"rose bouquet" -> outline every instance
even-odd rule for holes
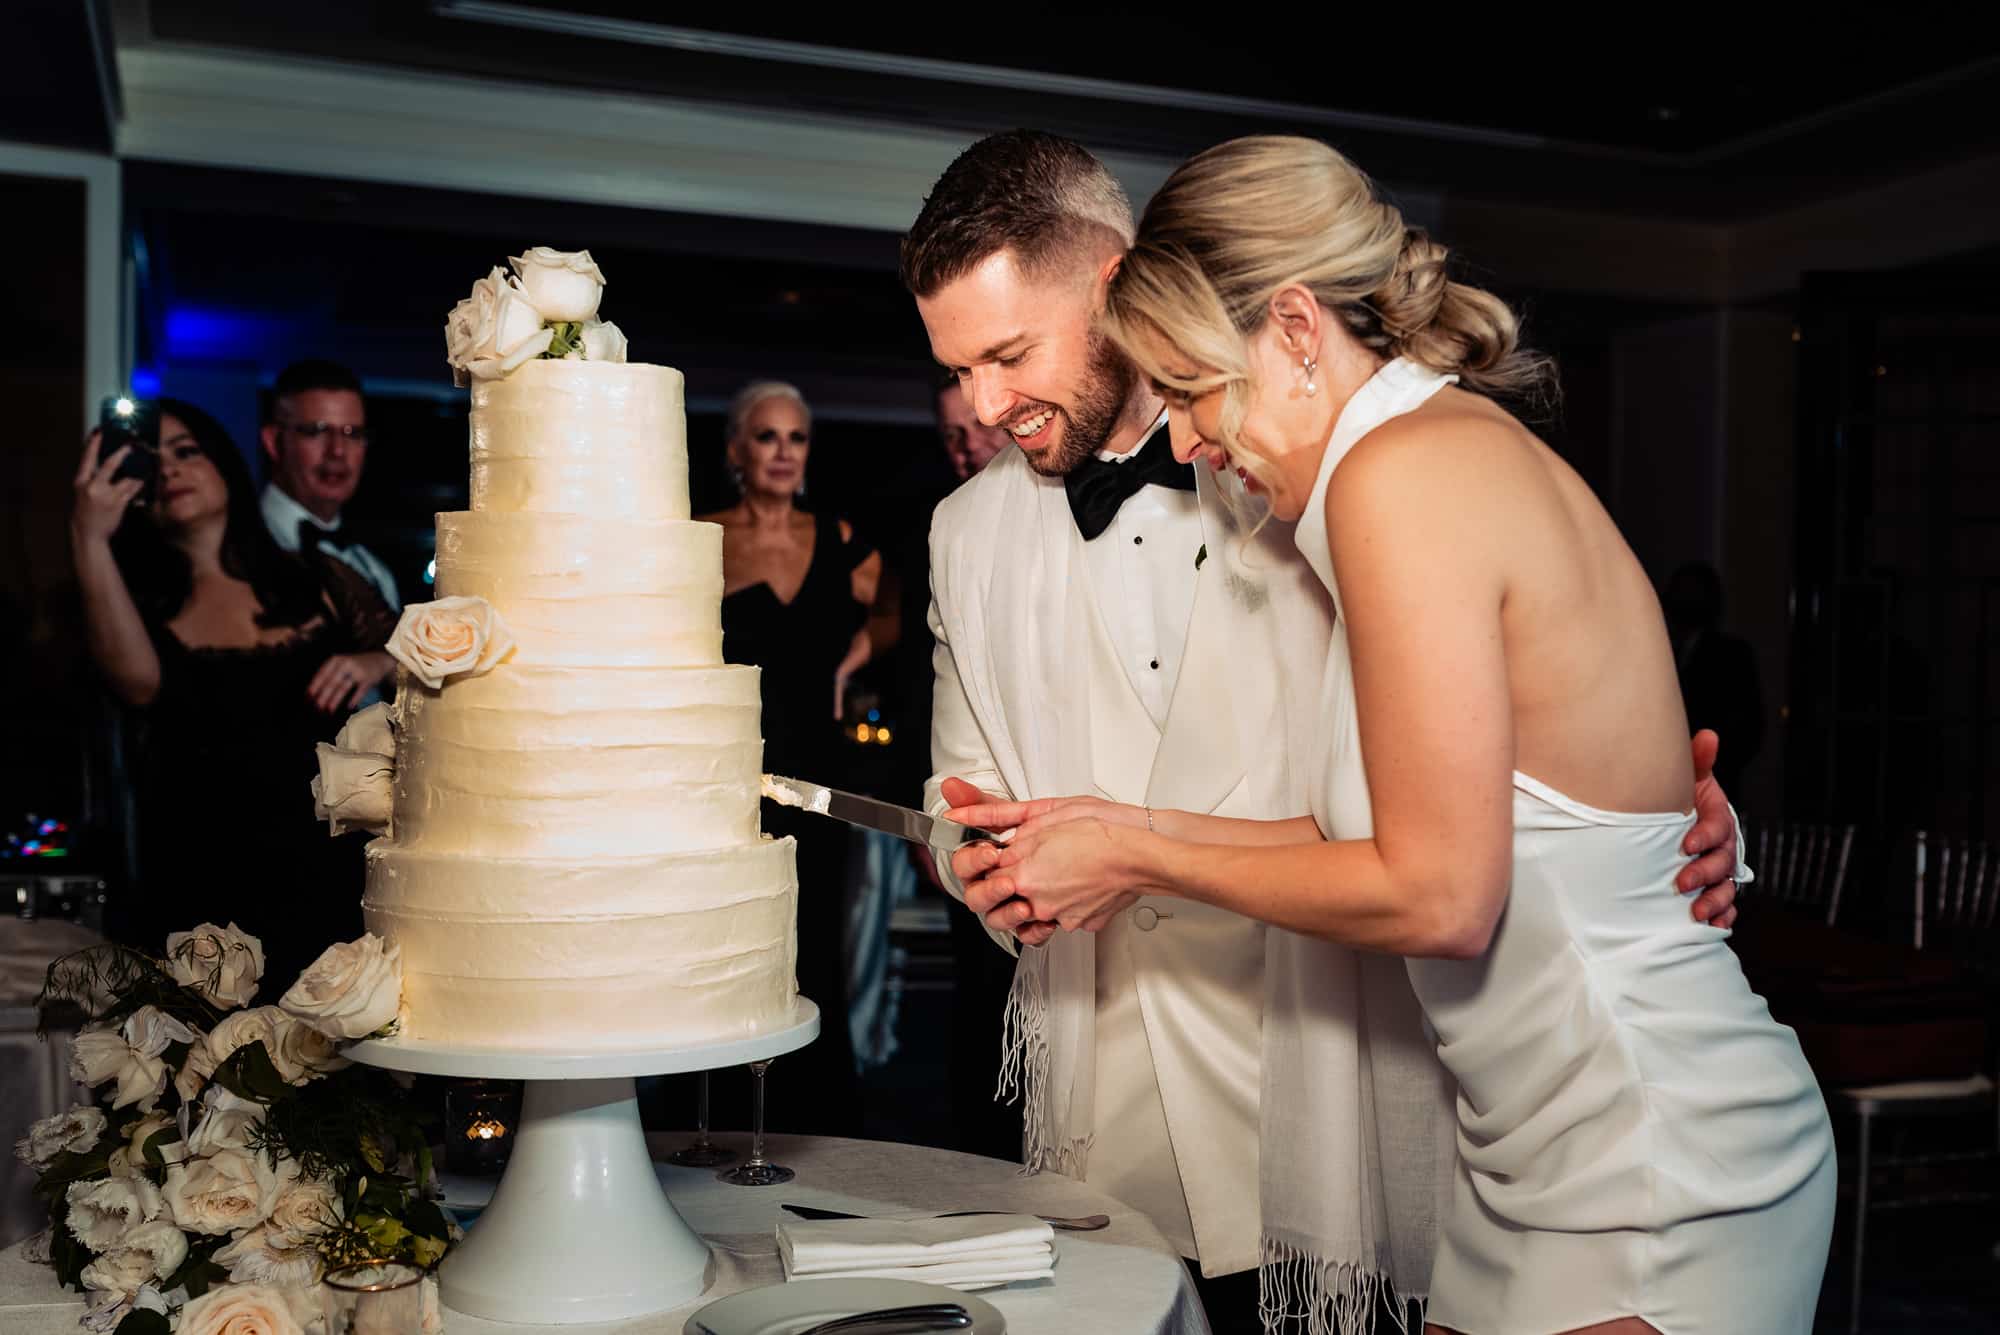
[[[461,388],[474,379],[492,379],[508,375],[529,360],[550,359],[624,362],[628,342],[616,325],[595,319],[606,281],[588,251],[564,252],[539,246],[509,260],[513,273],[495,266],[449,314],[446,329],[448,359]]]
[[[36,1194],[49,1209],[50,1227],[37,1243],[62,1283],[90,1294],[84,1327],[118,1335],[311,1335],[325,1329],[319,1285],[329,1267],[389,1260],[432,1270],[457,1233],[433,1199],[425,1115],[395,1076],[345,1061],[341,1044],[394,1031],[400,1008],[401,972],[397,949],[372,935],[331,947],[272,1005],[249,1007],[264,972],[262,945],[232,924],[171,934],[162,959],[118,945],[94,946],[51,965],[40,1005],[70,1003],[90,1016],[74,1043],[72,1073],[94,1099],[34,1124],[15,1152],[37,1170]],[[426,1330],[437,1329],[434,1280],[426,1278]]]

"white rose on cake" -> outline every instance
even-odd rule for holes
[[[350,715],[337,734],[333,745],[348,752],[374,754],[392,758],[395,754],[395,740],[391,706],[386,702],[379,702]]]
[[[600,303],[606,279],[587,251],[561,252],[545,246],[538,246],[510,259],[520,286],[533,306],[550,322],[582,322],[593,319]]]
[[[453,596],[407,606],[384,649],[426,687],[440,688],[448,676],[485,674],[514,651],[516,640],[491,604],[479,596]]]
[[[401,992],[400,948],[369,932],[356,941],[330,946],[281,998],[280,1007],[303,1023],[337,1039],[360,1039],[380,1030],[398,1018]]]
[[[64,1153],[88,1151],[95,1146],[107,1127],[107,1119],[102,1110],[90,1105],[78,1105],[66,1111],[43,1118],[31,1125],[27,1134],[15,1144],[15,1155],[20,1161],[39,1170]]]
[[[583,360],[622,363],[627,359],[627,339],[615,323],[592,321],[585,324],[581,332],[581,349]]]
[[[333,836],[356,830],[379,834],[388,831],[393,811],[395,766],[392,757],[374,753],[349,751],[326,743],[316,744],[320,773],[309,782],[315,818],[327,821]]]
[[[206,922],[189,931],[169,934],[166,944],[168,970],[180,985],[191,987],[214,1004],[227,1009],[245,1005],[255,994],[264,969],[264,955],[259,940],[243,932],[233,922],[222,928]]]
[[[463,385],[464,377],[491,378],[506,375],[526,361],[542,355],[553,341],[554,331],[545,327],[547,317],[515,281],[496,265],[489,275],[475,284],[471,295],[457,304],[447,319],[447,357]]]
[[[233,1285],[213,1289],[188,1303],[181,1311],[176,1335],[305,1335],[284,1293],[264,1285]]]

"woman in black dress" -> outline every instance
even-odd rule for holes
[[[839,724],[847,681],[871,656],[866,624],[881,574],[881,558],[841,519],[816,516],[798,506],[811,440],[811,411],[793,386],[768,380],[751,384],[735,396],[728,419],[728,462],[742,497],[734,507],[706,518],[724,527],[725,594],[722,607],[725,659],[761,667],[766,771],[845,787],[847,750]],[[847,1020],[844,939],[847,832],[844,826],[765,802],[764,830],[799,841],[799,989],[822,1009],[822,1033],[812,1045],[772,1067],[771,1125],[836,1134],[859,1130],[855,1068]]]
[[[292,557],[276,547],[262,521],[246,463],[217,421],[191,403],[161,400],[154,485],[116,475],[131,444],[102,457],[93,432],[76,477],[71,539],[93,658],[116,696],[140,711],[141,739],[131,767],[136,794],[139,883],[113,907],[114,935],[156,954],[170,931],[231,920],[262,942],[266,961],[262,999],[272,1002],[327,945],[360,935],[361,840],[333,840],[315,816],[308,783],[317,771],[315,743],[331,740],[355,703],[390,674],[394,663],[382,649],[397,620],[363,577],[329,557]]]

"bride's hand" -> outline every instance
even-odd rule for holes
[[[1046,822],[1034,832],[1024,828],[1007,846],[982,854],[983,874],[966,886],[966,902],[995,930],[1013,932],[1028,944],[1041,944],[1058,926],[1064,930],[1098,930],[1139,899],[1138,867],[1126,828],[1086,816]]]
[[[943,817],[959,823],[993,831],[1016,831],[1010,838],[1017,838],[1067,821],[1090,819],[1142,829],[1148,826],[1144,807],[1115,803],[1092,795],[1041,799],[1025,802],[994,802],[983,795],[980,802],[949,808]]]

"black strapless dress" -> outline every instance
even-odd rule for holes
[[[752,584],[722,599],[723,651],[726,661],[760,667],[765,771],[839,787],[849,787],[848,745],[833,714],[835,672],[869,613],[852,594],[851,572],[874,551],[859,540],[842,541],[838,520],[820,516],[806,578],[791,602],[781,601],[767,583]],[[847,1019],[845,938],[848,832],[844,824],[764,802],[763,829],[776,836],[792,835],[798,842],[799,908],[798,982],[801,992],[820,1007],[823,1029],[814,1043],[770,1067],[769,1127],[822,1134],[856,1134],[860,1128],[859,1089]],[[717,1102],[725,1107],[735,1104],[717,1087]]]

